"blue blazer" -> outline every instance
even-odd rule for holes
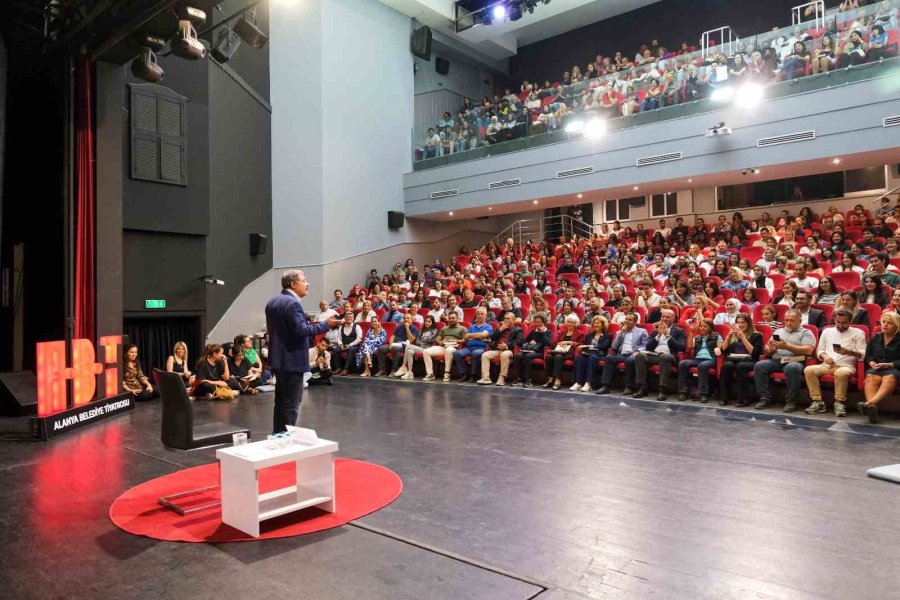
[[[315,323],[309,322],[297,297],[290,291],[284,290],[279,294],[270,299],[265,308],[267,331],[270,337],[268,358],[271,369],[275,372],[295,372],[302,373],[310,371],[309,358],[310,340],[317,335],[328,331],[327,322]]]

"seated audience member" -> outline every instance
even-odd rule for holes
[[[487,309],[480,307],[475,311],[475,320],[470,326],[464,338],[465,342],[464,347],[456,351],[453,355],[461,383],[476,382],[480,379],[481,365],[481,358],[488,345],[488,340],[493,331],[492,326],[487,323]],[[467,372],[465,361],[466,356],[471,358],[471,365]]]
[[[336,288],[333,293],[333,300],[329,303],[329,307],[336,310],[341,310],[345,302],[342,290]]]
[[[404,358],[406,346],[415,341],[421,331],[414,325],[412,313],[407,313],[403,316],[401,324],[395,329],[391,338],[387,344],[381,346],[376,352],[376,356],[378,367],[374,375],[377,377],[381,375],[395,377],[398,369]],[[392,355],[392,362],[390,370],[387,369],[387,355],[390,351]]]
[[[634,319],[635,323],[639,323],[641,320],[640,314],[635,311],[632,300],[627,296],[621,299],[621,303],[617,312],[613,314],[611,321],[614,324],[623,325],[626,319],[631,315]]]
[[[555,391],[561,387],[561,376],[565,360],[574,360],[575,348],[582,344],[584,335],[580,330],[580,321],[577,315],[570,312],[565,318],[564,322],[557,332],[553,347],[548,354],[546,364],[547,364],[548,378],[543,387],[547,388],[552,386]]]
[[[773,331],[779,328],[783,327],[783,322],[778,319],[778,314],[776,308],[772,305],[767,305],[762,307],[761,314],[762,319],[756,325],[764,325],[770,327]]]
[[[357,323],[370,322],[373,318],[377,319],[377,314],[373,309],[373,305],[371,301],[365,300],[363,303],[360,313],[356,315],[355,322]]]
[[[310,385],[333,385],[332,378],[333,373],[331,365],[331,354],[328,350],[328,342],[325,338],[321,338],[309,351],[310,377],[308,383]]]
[[[760,303],[757,297],[756,288],[750,287],[746,287],[740,293],[739,298],[743,304],[748,308],[751,313]]]
[[[819,281],[817,278],[809,276],[807,273],[807,261],[797,261],[794,277],[789,280],[796,284],[798,290],[804,290],[811,291],[816,289],[819,285]]]
[[[865,308],[860,307],[856,293],[851,291],[845,291],[840,294],[838,301],[835,305],[835,309],[841,308],[848,311],[853,315],[851,319],[851,324],[856,324],[863,325],[871,329],[872,327],[868,312]]]
[[[332,308],[326,300],[321,300],[319,303],[319,311],[314,316],[314,321],[321,322],[327,321],[330,317],[339,317],[338,311],[334,308]]]
[[[665,310],[659,323],[657,323],[654,332],[650,335],[645,347],[646,352],[640,352],[636,355],[634,363],[636,384],[639,388],[633,397],[638,398],[647,396],[647,373],[649,365],[660,365],[659,382],[659,389],[657,400],[662,401],[666,400],[669,379],[672,369],[677,367],[678,363],[677,354],[685,350],[686,342],[686,332],[675,324],[675,313],[670,310]]]
[[[625,387],[623,392],[626,396],[633,393],[631,388],[635,375],[635,360],[640,351],[646,348],[649,336],[646,330],[636,326],[636,315],[630,313],[622,323],[620,330],[615,337],[611,345],[610,352],[606,358],[601,378],[601,387],[595,392],[599,395],[609,394],[615,369],[621,364],[625,364]]]
[[[435,344],[438,336],[439,330],[435,325],[436,321],[431,315],[427,315],[424,319],[421,331],[415,339],[406,345],[403,355],[403,365],[393,373],[395,377],[399,377],[404,380],[411,380],[414,378],[413,371],[413,366],[414,358],[416,353],[424,353],[425,350]]]
[[[234,344],[243,347],[244,359],[248,362],[251,372],[259,373],[261,376],[261,383],[265,383],[269,378],[263,374],[263,366],[259,354],[253,346],[253,341],[251,337],[245,334],[240,334],[234,337]]]
[[[815,335],[801,325],[801,314],[799,310],[791,309],[786,312],[785,326],[775,331],[772,338],[764,347],[764,355],[768,358],[757,363],[753,368],[755,385],[760,400],[754,408],[758,410],[772,407],[773,403],[770,388],[770,377],[772,373],[784,372],[787,383],[784,412],[788,413],[796,411],[796,404],[803,379],[804,364],[807,357],[813,354],[815,347]]]
[[[892,295],[890,304],[884,309],[884,312],[893,312],[900,313],[900,288],[894,290]]]
[[[649,280],[640,284],[640,290],[636,295],[636,302],[638,307],[642,307],[649,310],[659,305],[662,298],[654,289],[652,284]]]
[[[531,374],[535,359],[543,358],[545,349],[552,346],[552,337],[547,325],[547,318],[542,315],[534,315],[532,329],[522,342],[519,353],[514,358],[514,364],[516,372],[522,387],[532,387],[532,382]]]
[[[469,308],[474,308],[478,306],[478,302],[475,298],[474,292],[470,289],[463,290],[463,301],[459,304],[460,308],[464,309]]]
[[[231,389],[229,382],[231,377],[225,357],[223,346],[216,344],[211,344],[206,346],[195,368],[196,373],[192,391],[192,395],[198,399],[215,399],[230,400],[236,396],[236,391]]]
[[[897,287],[900,282],[900,277],[897,273],[891,272],[888,268],[890,259],[886,253],[882,252],[878,252],[869,256],[869,268],[865,275],[874,275],[878,277],[883,284],[893,287]]]
[[[457,323],[463,322],[464,318],[463,310],[458,305],[458,301],[456,296],[451,294],[447,298],[447,304],[445,308],[439,310],[436,320],[442,321],[449,324],[451,315],[455,315]]]
[[[801,325],[814,325],[819,332],[826,327],[827,323],[826,315],[822,310],[811,307],[812,299],[812,293],[806,290],[799,290],[796,294],[794,308],[801,313]]]
[[[717,357],[720,352],[719,347],[722,341],[721,337],[715,330],[712,319],[701,319],[698,332],[693,334],[690,339],[692,358],[681,360],[678,364],[678,401],[684,401],[688,400],[688,380],[691,368],[697,368],[698,380],[698,395],[701,403],[708,403],[710,391],[709,382],[709,370],[717,367]]]
[[[132,344],[126,344],[123,349],[123,385],[126,391],[131,393],[135,401],[148,401],[158,396],[158,393],[143,372],[138,361],[138,351],[136,345]]]
[[[714,325],[733,325],[735,322],[737,317],[740,313],[741,303],[737,298],[730,298],[725,303],[725,312],[716,314],[714,318]]]
[[[725,357],[719,375],[719,405],[727,405],[732,385],[737,386],[737,407],[745,407],[749,405],[747,392],[750,387],[748,377],[763,352],[763,335],[756,331],[750,315],[744,313],[738,316],[729,333],[721,343],[720,353]]]
[[[178,373],[182,378],[186,386],[189,386],[193,378],[193,374],[188,368],[188,356],[186,343],[182,341],[177,341],[173,348],[173,353],[167,358],[166,367],[166,371]]]
[[[490,378],[490,362],[495,358],[500,358],[500,370],[496,385],[501,386],[505,385],[515,348],[521,346],[523,339],[523,329],[517,325],[516,317],[513,312],[505,312],[499,326],[492,333],[488,341],[488,348],[481,356],[481,377],[477,383],[481,385],[489,385],[493,382]]]
[[[386,333],[382,326],[381,322],[376,317],[371,320],[371,326],[364,338],[359,350],[356,354],[356,364],[357,368],[365,367],[360,377],[370,377],[373,364],[373,356],[378,349],[385,344],[386,338]]]
[[[840,68],[861,64],[867,61],[868,45],[864,40],[860,31],[852,31],[839,57],[839,63]]]
[[[807,414],[827,413],[827,407],[822,398],[820,379],[824,374],[834,376],[835,401],[834,410],[836,416],[846,416],[846,409],[845,405],[850,377],[855,376],[857,369],[857,362],[865,357],[866,345],[865,334],[860,330],[851,327],[852,313],[839,308],[834,315],[835,326],[828,328],[821,332],[815,355],[822,364],[805,366],[804,373],[812,404],[805,410]]]
[[[423,355],[426,373],[424,380],[431,381],[435,379],[433,371],[433,357],[444,357],[444,369],[443,382],[450,382],[453,356],[459,344],[466,339],[467,330],[459,324],[459,319],[456,312],[449,311],[447,315],[447,325],[440,330],[433,346],[423,349]]]
[[[792,308],[795,302],[795,297],[798,290],[797,285],[793,280],[786,280],[782,286],[781,293],[775,296],[772,300],[773,304],[778,304],[785,305]]]
[[[612,337],[608,331],[610,326],[605,316],[596,315],[591,320],[591,329],[585,337],[582,344],[577,347],[577,354],[575,358],[574,382],[570,390],[588,392],[593,391],[593,386],[599,366],[599,360],[606,355],[612,345]]]
[[[890,302],[890,298],[880,279],[877,275],[867,274],[862,277],[862,283],[863,289],[858,292],[858,302],[863,303],[876,304],[883,309],[887,307]]]
[[[401,323],[403,319],[404,313],[400,309],[399,303],[395,300],[391,300],[389,306],[390,307],[382,319],[382,323]]]
[[[814,304],[821,304],[834,305],[837,301],[840,295],[840,293],[832,277],[826,276],[822,278],[821,277],[819,286],[814,293]]]
[[[730,289],[737,297],[739,291],[749,287],[750,282],[744,279],[745,275],[741,269],[737,267],[731,267],[728,272],[728,279],[721,284],[720,290]]]
[[[259,393],[255,386],[261,385],[260,373],[252,369],[250,362],[246,359],[243,346],[239,344],[234,344],[231,348],[228,360],[228,370],[231,377],[237,385],[238,391],[242,393],[253,394]]]
[[[354,321],[353,312],[345,312],[343,323],[340,327],[329,330],[326,336],[331,354],[333,368],[338,375],[349,375],[350,367],[356,363],[356,354],[363,339],[362,328]],[[342,358],[342,352],[347,352],[346,358]]]
[[[865,389],[865,402],[857,402],[857,408],[861,414],[868,416],[871,423],[879,423],[880,419],[878,404],[894,392],[900,372],[900,337],[897,332],[900,328],[900,314],[893,312],[882,314],[881,321],[881,331],[872,336],[866,348],[864,360],[866,370]]]

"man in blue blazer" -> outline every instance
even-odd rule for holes
[[[300,300],[308,294],[309,285],[302,271],[289,270],[282,277],[282,292],[270,299],[265,308],[267,331],[270,335],[268,357],[270,367],[277,377],[276,382],[273,428],[274,433],[286,431],[286,425],[296,425],[302,399],[303,375],[310,371],[309,360],[310,339],[340,324],[340,320],[331,316],[324,322],[310,323],[303,310]]]
[[[632,394],[631,386],[635,378],[635,361],[640,351],[646,348],[649,336],[646,330],[640,327],[636,327],[636,318],[634,314],[630,314],[624,319],[619,332],[614,339],[608,356],[606,357],[601,379],[601,387],[596,393],[601,395],[610,393],[610,388],[616,367],[620,364],[625,364],[625,388],[623,392],[626,396]]]

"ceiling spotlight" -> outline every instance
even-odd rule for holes
[[[507,14],[507,10],[505,5],[500,4],[493,7],[490,11],[491,16],[493,21],[500,21],[506,18]]]
[[[834,163],[832,164],[840,164],[841,160],[840,158],[834,158],[832,162]]]
[[[516,21],[521,19],[523,15],[523,12],[520,4],[514,3],[510,7],[508,11],[509,21]]]
[[[635,191],[636,191],[640,188],[638,186],[634,186],[633,189]]]
[[[580,199],[584,196],[582,195],[584,194],[580,193],[578,195],[577,193],[577,198]]]
[[[176,10],[179,20],[189,20],[195,27],[199,27],[205,24],[207,19],[205,11],[191,6],[182,5]]]
[[[454,212],[453,211],[449,211],[449,216],[453,216],[454,214]]]
[[[748,84],[741,87],[738,91],[735,97],[735,103],[740,107],[746,109],[754,109],[763,99],[765,94],[765,90],[763,86],[758,84]]]
[[[131,64],[131,72],[135,77],[151,83],[160,83],[164,78],[164,71],[157,63],[157,58],[155,53],[162,49],[165,45],[165,39],[147,35],[140,40],[141,48],[141,52],[140,56],[134,59]]]
[[[131,72],[137,78],[152,83],[161,83],[164,77],[164,71],[157,63],[157,59],[155,54],[151,48],[147,47],[142,47],[140,56],[134,59],[131,64]]]
[[[196,30],[190,20],[179,20],[179,29],[176,35],[176,39],[171,43],[171,49],[172,53],[179,57],[191,60],[199,60],[205,58],[206,54],[206,49],[198,38]]]
[[[579,120],[575,120],[577,121],[572,121],[568,123],[565,127],[565,131],[570,134],[575,133],[579,133],[583,132],[584,128],[584,123]]]
[[[729,86],[725,87],[719,87],[713,91],[710,97],[713,102],[727,102],[732,100],[734,96],[735,91],[733,87]]]
[[[586,137],[595,139],[600,137],[606,132],[606,122],[601,119],[590,119],[585,126],[585,133]]]
[[[492,211],[492,207],[488,207],[488,210],[491,211]]]
[[[244,13],[241,18],[234,24],[234,32],[247,44],[255,48],[262,48],[268,42],[268,36],[260,30],[256,22],[256,11],[255,8]]]
[[[533,204],[536,204],[534,205],[538,204],[538,200],[533,200]]]
[[[689,178],[688,181],[689,183],[692,182],[692,178]]]
[[[225,25],[223,29],[220,33],[216,42],[210,53],[216,61],[220,63],[225,63],[229,61],[231,57],[235,54],[241,44],[241,39],[232,29],[229,25]]]

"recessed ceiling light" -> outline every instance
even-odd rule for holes
[[[492,211],[492,207],[488,207],[488,210],[491,211]]]
[[[834,158],[833,161],[834,164],[839,164],[841,161],[841,159],[839,158]]]
[[[689,178],[688,181],[689,183],[692,182],[692,178]]]
[[[533,203],[533,204],[537,205],[535,204],[538,204],[538,200],[534,200]]]
[[[449,214],[449,216],[453,216],[454,215],[453,211],[450,211]]]
[[[639,187],[638,186],[634,186],[633,189],[634,191],[635,189],[635,191],[639,189]]]
[[[577,198],[581,199],[583,196],[582,192],[581,194],[580,192],[578,195],[577,193]]]

